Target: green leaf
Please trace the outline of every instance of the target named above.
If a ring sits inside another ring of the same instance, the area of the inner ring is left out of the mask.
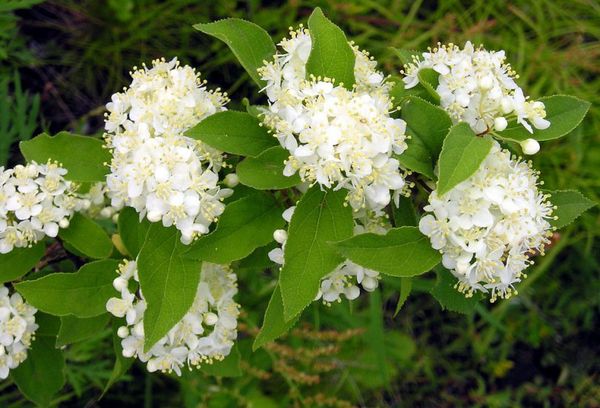
[[[106,312],[105,306],[108,299],[117,294],[111,283],[117,276],[116,272],[119,262],[112,259],[107,259],[89,263],[82,266],[78,272],[72,273],[59,272],[50,274],[35,280],[24,281],[15,285],[16,290],[20,292],[29,303],[40,310],[56,316],[75,315],[73,316],[84,318],[97,316]]]
[[[419,84],[426,90],[432,99],[435,104],[440,104],[440,97],[436,90],[439,82],[439,73],[434,70],[430,68],[423,68],[425,69],[420,69],[417,75],[419,80]]]
[[[389,381],[390,373],[387,366],[389,359],[386,352],[385,341],[384,316],[382,311],[383,307],[381,297],[380,288],[376,288],[369,296],[369,324],[367,332],[367,340],[373,353],[377,367],[379,367],[378,373],[382,384],[387,384]]]
[[[393,101],[393,106],[400,106],[410,97],[417,97],[419,98],[435,104],[436,100],[430,94],[420,83],[410,89],[406,89],[404,83],[401,78],[392,76],[387,80],[393,84],[390,90],[389,94]]]
[[[102,227],[94,221],[79,213],[75,213],[71,220],[68,228],[60,230],[58,236],[71,245],[77,250],[88,257],[95,259],[107,258],[111,255],[113,246],[112,241]]]
[[[23,395],[28,399],[40,406],[49,406],[54,396],[65,385],[65,359],[62,351],[55,348],[56,331],[58,326],[58,319],[38,313],[35,318],[39,326],[28,353],[27,359],[16,368],[10,371],[12,378]]]
[[[290,188],[301,183],[299,175],[295,174],[289,177],[283,175],[283,171],[285,166],[284,162],[288,159],[289,155],[288,151],[279,146],[275,146],[266,150],[255,158],[249,157],[240,162],[236,168],[236,172],[241,183],[250,187],[261,190],[280,189]]]
[[[431,295],[439,302],[443,309],[446,309],[455,312],[465,314],[472,314],[480,296],[476,295],[467,299],[464,294],[459,292],[453,287],[457,284],[457,279],[447,269],[440,267],[435,270],[437,277],[436,285],[431,289]]]
[[[446,136],[449,130],[452,126],[452,120],[445,111],[438,106],[436,106],[427,101],[415,96],[411,96],[406,99],[401,108],[401,115],[407,124],[407,133],[413,138],[418,138],[426,147],[433,161],[429,164],[433,166],[441,151]],[[405,153],[410,152],[411,145]]]
[[[148,230],[150,227],[150,222],[144,219],[140,222],[140,216],[132,207],[126,207],[119,213],[118,220],[118,230],[122,241],[127,251],[132,258],[136,258],[142,247],[146,237]]]
[[[583,195],[579,192],[574,190],[565,190],[561,191],[550,191],[550,202],[557,207],[552,214],[559,218],[556,220],[550,220],[550,224],[558,229],[570,224],[583,213],[597,204]]]
[[[414,206],[410,198],[401,196],[398,201],[398,206],[394,202],[393,209],[393,213],[394,226],[398,227],[403,226],[418,226],[418,221]]]
[[[147,305],[144,318],[144,325],[145,341],[144,348],[146,352],[185,316],[193,302],[196,295],[201,273],[201,262],[183,257],[187,247],[180,242],[180,235],[174,227],[166,229],[159,224],[152,224],[148,232],[146,241],[138,257],[137,263],[141,289],[144,295]]]
[[[31,247],[21,248],[15,248],[10,252],[6,254],[0,254],[0,283],[12,281],[20,278],[36,266],[36,265],[44,255],[45,251],[45,245],[43,242],[39,242]]]
[[[497,132],[499,136],[505,139],[517,141],[522,141],[531,138],[539,141],[543,141],[555,139],[562,137],[568,134],[576,128],[580,124],[590,108],[591,104],[588,102],[572,96],[560,95],[556,95],[538,99],[545,104],[546,114],[546,119],[550,121],[551,125],[545,130],[533,129],[533,134],[526,130],[521,124],[514,122],[506,129],[501,132]]]
[[[242,375],[240,364],[241,358],[239,350],[236,343],[231,350],[230,354],[221,361],[215,361],[211,364],[203,364],[198,368],[206,374],[218,377],[238,377]]]
[[[306,193],[298,203],[289,225],[288,236],[284,252],[285,263],[281,271],[279,280],[284,309],[284,319],[288,321],[295,317],[308,305],[313,301],[318,291],[320,280],[329,273],[344,260],[329,243],[342,240],[351,236],[353,231],[352,211],[345,201],[346,192],[342,190],[334,191],[321,191],[320,186],[316,184]]]
[[[406,141],[408,148],[401,154],[395,156],[403,167],[423,175],[432,180],[435,179],[433,162],[434,162],[431,152],[427,148],[419,136],[413,135]]]
[[[306,74],[309,79],[311,74],[317,77],[335,79],[336,84],[343,84],[346,88],[351,89],[355,82],[354,72],[355,60],[354,52],[342,30],[328,19],[324,15],[321,9],[317,7],[308,19],[308,25],[312,43],[312,48],[306,66]]]
[[[115,363],[108,381],[104,388],[101,396],[104,396],[111,386],[115,384],[130,368],[135,360],[134,358],[127,358],[123,356],[121,343],[122,339],[117,334],[118,328],[122,325],[120,320],[113,320],[113,348],[115,356]]]
[[[276,48],[271,38],[267,32],[256,24],[243,20],[235,18],[230,18],[206,24],[197,24],[192,26],[197,30],[214,37],[224,42],[232,51],[241,64],[255,82],[262,88],[267,84],[258,75],[257,69],[264,65],[264,61],[271,61],[276,52]]]
[[[284,320],[284,311],[283,302],[279,285],[277,285],[269,301],[264,317],[263,324],[260,331],[255,339],[252,347],[254,352],[266,344],[278,338],[286,333],[297,323],[299,316],[288,321]]]
[[[395,311],[393,317],[396,317],[401,309],[405,303],[412,290],[412,278],[406,277],[402,277],[404,278],[400,278],[401,284],[400,292],[398,300]]]
[[[27,161],[35,161],[42,164],[50,160],[59,162],[69,172],[65,175],[65,179],[81,182],[93,182],[104,181],[109,170],[106,164],[111,161],[110,152],[104,148],[102,140],[91,137],[71,134],[67,132],[61,132],[52,137],[44,133],[28,141],[20,142],[20,150]]]
[[[216,113],[207,117],[195,126],[187,131],[186,135],[192,138],[200,140],[209,145],[215,148],[228,153],[239,155],[255,157],[267,149],[279,144],[276,138],[269,133],[266,127],[262,126],[261,122],[255,117],[246,112],[241,112],[228,110]]]
[[[242,198],[228,205],[220,218],[215,231],[202,237],[193,243],[185,253],[186,258],[195,259],[221,264],[225,264],[244,258],[250,254],[257,248],[265,245],[273,240],[272,235],[275,230],[283,227],[285,223],[281,215],[282,211],[278,203],[269,195],[262,193],[256,193],[246,197]]]
[[[476,172],[490,151],[494,141],[487,135],[482,137],[476,136],[467,123],[459,123],[451,128],[444,142],[438,163],[439,169],[439,178],[437,186],[437,192],[441,196],[460,183],[466,180]]]
[[[430,270],[441,261],[441,256],[439,252],[431,247],[429,240],[426,236],[420,233],[417,227],[403,227],[390,229],[384,236],[371,233],[360,234],[346,240],[335,243],[336,247],[341,254],[355,263],[362,266],[388,275],[404,277],[416,276]]]
[[[413,63],[413,57],[415,56],[419,57],[421,54],[421,52],[414,50],[404,49],[400,49],[393,47],[389,47],[398,57],[403,65],[407,65],[411,63]]]
[[[107,312],[98,316],[87,318],[80,318],[72,316],[64,316],[60,317],[60,327],[56,341],[56,347],[58,348],[66,345],[86,340],[97,335],[102,332],[109,322],[110,316]]]

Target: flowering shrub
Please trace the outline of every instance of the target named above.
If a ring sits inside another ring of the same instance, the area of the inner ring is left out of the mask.
[[[203,370],[217,376],[239,371],[242,358],[236,344],[238,331],[253,336],[255,351],[288,332],[312,302],[337,303],[375,295],[383,279],[401,280],[406,301],[413,277],[435,270],[438,280],[433,295],[445,307],[472,308],[486,296],[491,302],[516,295],[529,266],[542,254],[554,231],[568,224],[594,204],[576,191],[542,191],[543,176],[518,154],[535,155],[543,141],[561,138],[581,124],[590,104],[570,96],[554,96],[528,101],[503,51],[489,51],[467,42],[462,48],[449,43],[423,53],[396,49],[405,69],[384,74],[369,55],[348,41],[344,33],[316,9],[307,22],[276,46],[264,30],[248,21],[229,19],[195,26],[199,31],[225,41],[264,97],[264,105],[247,105],[245,112],[227,109],[228,96],[205,82],[192,67],[180,65],[177,59],[152,61],[152,67],[133,68],[131,84],[107,102],[104,140],[61,132],[53,137],[43,134],[20,145],[26,164],[0,171],[0,320],[0,378],[11,376],[26,397],[44,406],[64,384],[64,354],[56,346],[84,340],[113,320],[116,363],[107,388],[125,373],[135,358],[145,363],[146,370],[182,375],[182,368]],[[259,331],[237,322],[255,309],[236,299],[248,284],[239,273],[250,262],[266,263],[272,273],[272,294]],[[76,261],[77,272],[56,261],[58,251]],[[418,195],[428,194],[428,205],[419,205]],[[54,380],[34,385],[31,379],[43,377]]]

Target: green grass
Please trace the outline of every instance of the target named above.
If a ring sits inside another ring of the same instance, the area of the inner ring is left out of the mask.
[[[314,6],[318,6],[362,48],[369,50],[382,64],[387,73],[396,74],[402,66],[388,47],[424,49],[438,42],[463,44],[468,39],[489,49],[505,49],[512,66],[520,75],[519,83],[531,97],[565,93],[593,102],[585,123],[565,139],[544,143],[534,162],[549,189],[577,188],[598,202],[600,198],[600,4],[596,1],[445,1],[441,2],[385,0],[262,2],[258,0],[206,2],[194,0],[165,1],[147,0],[102,2],[65,0],[48,2],[19,14],[22,43],[34,44],[34,61],[20,64],[23,85],[32,93],[41,94],[42,120],[54,131],[66,128],[91,134],[102,127],[102,108],[112,94],[128,83],[128,69],[153,58],[178,56],[182,62],[196,66],[211,83],[228,91],[234,101],[263,99],[226,46],[191,29],[192,24],[233,16],[246,18],[266,28],[277,40],[287,33],[288,27],[305,21]],[[332,358],[336,368],[319,374],[319,384],[305,385],[287,371],[274,369],[280,350],[267,350],[252,355],[244,378],[218,380],[192,375],[180,383],[161,375],[147,379],[140,367],[133,368],[129,382],[118,384],[107,397],[106,404],[172,406],[203,404],[213,406],[276,403],[314,405],[311,396],[321,392],[337,400],[365,406],[598,406],[600,361],[597,348],[600,314],[600,269],[599,216],[598,207],[561,232],[552,249],[532,267],[514,300],[493,305],[482,303],[471,318],[444,311],[426,292],[428,283],[417,285],[397,318],[393,318],[399,284],[385,281],[381,297],[365,297],[356,304],[310,307],[307,320],[314,328],[344,330],[363,327],[368,333],[340,343],[339,351]],[[239,300],[248,309],[243,321],[248,327],[239,344],[243,352],[250,347],[252,328],[258,324],[271,291],[271,275],[254,276],[242,270],[240,280],[246,283]],[[71,385],[66,406],[81,406],[98,394],[93,385],[104,378],[106,367],[89,370],[80,362],[70,375]],[[328,342],[291,336],[283,344],[315,350]],[[289,363],[302,372],[312,372],[311,361],[299,358]],[[69,354],[74,361],[88,362],[88,350]],[[377,368],[377,362],[388,361],[383,375]],[[261,380],[260,370],[271,374]],[[10,402],[20,401],[13,393]]]

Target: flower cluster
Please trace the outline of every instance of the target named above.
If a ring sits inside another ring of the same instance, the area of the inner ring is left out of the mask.
[[[468,41],[462,50],[454,44],[442,45],[422,54],[422,59],[414,55],[413,62],[406,65],[403,78],[406,88],[412,88],[419,83],[419,71],[426,68],[434,69],[439,75],[439,83],[436,90],[440,97],[440,104],[450,115],[454,122],[467,122],[476,133],[481,133],[491,129],[502,131],[507,127],[508,120],[513,118],[530,132],[533,132],[532,126],[538,129],[547,129],[551,123],[546,118],[545,105],[539,101],[528,101],[514,79],[519,78],[507,62],[504,51],[488,51],[480,47],[476,49]]]
[[[549,222],[553,208],[548,201],[549,197],[538,190],[538,173],[532,169],[530,163],[513,159],[507,150],[503,150],[496,142],[477,172],[441,197],[434,190],[429,197],[429,203],[424,209],[433,214],[427,214],[420,220],[419,230],[430,238],[432,246],[443,254],[442,262],[458,279],[457,288],[470,297],[474,291],[491,291],[491,302],[495,301],[497,297],[507,298],[516,292],[513,285],[525,277],[523,272],[533,261],[529,258],[537,252],[542,253],[552,231]]]
[[[379,272],[362,267],[348,260],[346,260],[331,272],[321,279],[319,290],[315,298],[317,300],[322,299],[325,304],[330,304],[334,302],[340,302],[342,299],[342,295],[349,300],[355,300],[360,294],[360,287],[369,292],[371,292],[377,288],[379,283]],[[280,229],[275,231],[273,235],[276,242],[282,245],[280,248],[276,248],[270,251],[268,255],[271,260],[276,263],[282,265],[284,264],[284,251],[287,238],[287,230]],[[377,223],[369,223],[367,229],[371,232],[377,232],[382,233],[386,230]],[[289,223],[296,207],[289,207],[283,214],[283,218]],[[365,226],[358,224],[355,227],[355,233],[360,233],[365,232]]]
[[[0,253],[8,253],[16,247],[28,247],[47,236],[56,237],[60,228],[68,227],[70,218],[82,203],[74,195],[75,186],[63,178],[67,171],[55,163],[39,164],[32,162],[26,165],[18,165],[12,169],[5,170],[0,166]]]
[[[108,196],[108,189],[105,182],[98,182],[91,185],[91,187],[84,193],[78,193],[77,196],[81,201],[80,207],[81,207],[80,212],[94,219],[108,219],[114,217],[117,212],[110,204],[110,200]]]
[[[119,328],[117,333],[122,339],[123,356],[128,357],[136,357],[146,363],[149,371],[174,372],[181,376],[181,368],[186,365],[191,368],[201,364],[209,364],[216,360],[221,360],[229,354],[237,336],[237,320],[239,313],[239,305],[232,299],[237,292],[236,275],[225,266],[207,263],[203,263],[200,281],[194,302],[187,314],[161,339],[147,352],[144,352],[144,313],[147,305],[141,290],[136,292],[134,282],[139,282],[136,261],[127,261],[118,268],[119,277],[114,280],[113,285],[122,295],[109,299],[106,306],[108,311],[116,317],[125,317],[126,325]]]
[[[119,209],[129,205],[152,222],[161,221],[166,228],[174,224],[182,233],[182,242],[189,243],[197,236],[208,231],[209,226],[224,209],[221,199],[231,192],[218,187],[218,172],[224,164],[222,153],[200,142],[185,136],[184,132],[211,114],[224,110],[224,105],[228,100],[225,94],[218,91],[208,91],[193,68],[179,65],[177,58],[168,62],[161,60],[153,61],[153,67],[134,70],[132,84],[121,93],[113,94],[111,102],[107,104],[108,113],[106,117],[105,134],[106,143],[113,153],[111,172],[107,177],[107,184],[113,207]]]
[[[4,286],[0,286],[0,379],[6,379],[10,370],[15,368],[27,358],[27,351],[31,345],[35,331],[37,330],[38,326],[35,322],[35,317],[36,309],[23,301],[22,297],[17,292],[10,295],[8,288]]]
[[[391,117],[392,102],[388,93],[389,87],[381,73],[375,70],[376,62],[353,45],[356,59],[354,72],[356,81],[352,91],[328,78],[314,78],[306,80],[306,65],[311,49],[311,38],[308,30],[301,28],[290,33],[291,38],[279,42],[284,52],[275,55],[273,61],[265,64],[258,72],[267,83],[265,90],[270,102],[269,108],[264,112],[264,123],[271,128],[281,145],[290,152],[284,172],[287,177],[297,172],[303,181],[319,184],[324,187],[345,188],[349,190],[348,200],[354,209],[367,208],[378,212],[390,202],[392,194],[399,195],[405,188],[405,181],[394,154],[401,154],[407,147],[405,140],[405,121]]]

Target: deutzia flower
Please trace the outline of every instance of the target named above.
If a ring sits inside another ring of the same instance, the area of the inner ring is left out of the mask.
[[[142,291],[136,291],[139,281],[136,261],[126,261],[118,269],[119,276],[113,281],[113,286],[120,292],[120,296],[109,299],[106,306],[107,310],[116,317],[125,317],[126,325],[119,328],[117,334],[122,338],[123,356],[128,357],[136,357],[146,363],[149,371],[174,372],[181,376],[181,368],[187,365],[190,369],[201,364],[209,364],[216,360],[221,360],[229,354],[237,336],[237,320],[239,313],[239,306],[233,298],[237,292],[237,277],[227,266],[203,263],[200,281],[194,302],[187,314],[161,339],[145,354],[144,349],[144,335],[143,322],[146,303]]]
[[[370,292],[374,291],[378,286],[380,277],[379,272],[364,268],[354,263],[349,260],[345,260],[331,272],[321,279],[319,290],[314,300],[322,299],[324,303],[328,305],[334,302],[341,302],[342,296],[349,300],[355,300],[360,294],[360,288]],[[355,234],[366,232],[372,232],[382,234],[386,232],[386,227],[382,225],[381,220],[365,216],[360,219],[360,221],[355,219]],[[281,246],[270,251],[268,255],[272,261],[283,266],[285,261],[284,256],[285,245],[287,240],[287,231],[281,229],[274,232],[273,237]],[[283,214],[283,218],[289,223],[296,207],[289,207]]]
[[[458,278],[457,289],[470,297],[476,291],[491,292],[491,302],[499,298],[507,298],[516,292],[513,286],[525,276],[523,272],[532,262],[531,256],[537,252],[542,254],[551,234],[551,226],[548,221],[553,209],[548,196],[538,190],[538,172],[534,171],[529,163],[513,159],[507,150],[503,150],[495,141],[492,149],[476,173],[440,197],[434,189],[430,196],[428,205],[423,208],[430,213],[420,219],[419,230],[429,237],[433,248],[443,253],[442,263]]]
[[[398,196],[405,188],[405,181],[394,154],[401,154],[407,147],[405,140],[405,121],[390,117],[392,106],[388,85],[380,72],[375,70],[376,62],[369,58],[368,54],[353,46],[356,58],[355,73],[356,83],[351,91],[329,79],[315,78],[306,81],[306,65],[311,49],[311,40],[308,30],[301,28],[290,33],[291,37],[280,42],[283,52],[275,55],[273,60],[259,69],[259,74],[267,83],[265,90],[270,102],[269,108],[264,113],[263,121],[272,130],[282,146],[290,152],[284,172],[287,177],[298,172],[302,180],[311,183],[318,183],[324,187],[345,188],[349,190],[348,200],[354,209],[367,208],[378,212],[389,203],[393,195]]]
[[[228,100],[226,96],[218,91],[208,91],[196,72],[189,66],[180,67],[176,58],[168,62],[161,60],[153,61],[153,67],[136,70],[132,73],[133,80],[129,88],[112,96],[112,101],[107,104],[106,129],[105,137],[108,148],[112,151],[111,173],[107,177],[107,185],[112,205],[116,210],[128,205],[152,222],[162,221],[163,226],[175,225],[182,233],[182,242],[188,244],[196,237],[207,232],[211,223],[222,213],[224,206],[221,201],[231,191],[219,188],[218,170],[224,165],[222,153],[200,142],[185,136],[184,132],[211,114],[224,110],[224,105]]]
[[[481,133],[494,129],[500,132],[506,128],[508,119],[513,118],[530,132],[533,132],[532,125],[537,129],[547,129],[551,123],[545,119],[546,114],[544,104],[539,101],[528,101],[515,81],[518,76],[507,63],[504,51],[487,51],[482,46],[476,49],[468,41],[462,50],[454,44],[440,45],[419,57],[413,57],[413,62],[406,65],[403,80],[407,89],[414,87],[419,83],[418,73],[421,69],[430,68],[439,73],[439,83],[436,90],[440,97],[440,104],[449,114],[454,122],[467,122],[475,133]]]
[[[15,368],[27,358],[27,352],[31,345],[35,331],[37,330],[38,326],[35,322],[35,314],[38,310],[26,303],[18,293],[13,293],[11,296],[7,287],[0,285],[0,379],[6,379],[10,370]]]
[[[108,197],[108,188],[105,182],[98,182],[91,185],[91,187],[84,193],[77,193],[77,197],[81,202],[80,207],[80,212],[94,219],[108,219],[112,217],[116,214],[116,209],[110,205],[110,200]]]
[[[74,211],[80,210],[81,202],[74,194],[75,186],[63,177],[68,171],[55,163],[39,164],[32,162],[26,165],[18,165],[12,169],[5,170],[0,166],[0,253],[8,253],[15,248],[30,246],[47,236],[56,237],[60,228],[68,227],[70,218]]]

